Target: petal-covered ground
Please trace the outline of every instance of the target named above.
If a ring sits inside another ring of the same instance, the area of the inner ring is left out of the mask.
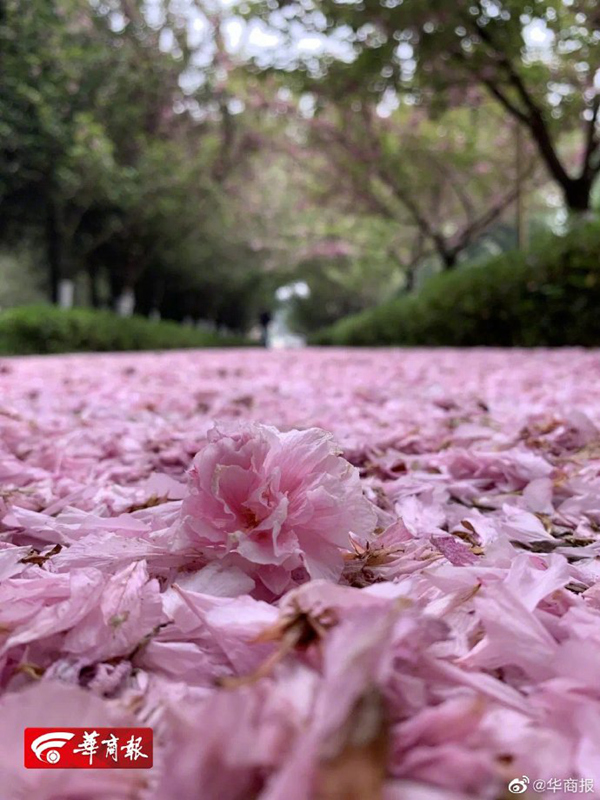
[[[509,797],[526,789],[530,796],[571,797],[600,789],[600,354],[590,351],[341,350],[280,352],[242,351],[4,359],[0,364],[0,793],[1,800],[444,800]],[[155,736],[155,766],[149,770],[27,770],[22,767],[24,726],[114,726],[151,725]]]

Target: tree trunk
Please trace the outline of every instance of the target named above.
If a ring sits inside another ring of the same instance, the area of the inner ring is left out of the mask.
[[[124,317],[129,317],[133,315],[135,308],[135,296],[133,288],[128,287],[124,287],[116,302],[116,311],[119,316]]]
[[[120,282],[120,291],[118,291],[115,302],[115,309],[118,315],[124,317],[129,317],[134,314],[136,306],[136,300],[135,287],[139,277],[140,271],[136,269],[136,261],[135,256],[130,255],[122,275]]]
[[[70,279],[61,278],[59,282],[58,291],[58,305],[64,309],[70,309],[73,307],[75,286],[74,281]]]
[[[46,253],[49,270],[50,296],[51,302],[56,305],[59,299],[59,286],[62,275],[62,243],[59,231],[56,210],[52,201],[49,201],[47,208],[46,219]]]
[[[516,194],[515,209],[515,221],[517,245],[518,249],[522,251],[526,249],[525,195],[524,190],[523,149],[523,129],[518,120],[516,124],[515,147]]]
[[[457,265],[458,255],[457,251],[454,250],[450,251],[446,251],[440,254],[442,259],[444,271],[449,271],[454,269]]]
[[[109,272],[110,300],[110,306],[111,310],[116,311],[118,299],[123,289],[123,282],[118,273],[113,268]]]
[[[98,265],[94,264],[89,266],[88,270],[90,297],[91,306],[96,309],[100,307],[100,295],[98,281],[98,272],[99,270]]]
[[[585,178],[570,179],[563,187],[563,193],[568,210],[577,214],[586,212],[590,210],[592,181]]]
[[[151,313],[153,313],[155,319],[160,319],[161,315],[160,311],[162,306],[166,288],[166,280],[159,278],[155,278],[153,285],[153,292],[152,309]]]

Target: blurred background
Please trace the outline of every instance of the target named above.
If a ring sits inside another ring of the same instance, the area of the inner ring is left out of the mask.
[[[535,345],[600,344],[600,223],[597,218],[600,159],[600,10],[594,0],[297,0],[0,0],[0,353],[127,349],[269,342],[273,346],[315,344]]]

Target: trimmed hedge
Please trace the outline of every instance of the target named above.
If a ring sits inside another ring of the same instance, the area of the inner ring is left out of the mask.
[[[339,345],[519,346],[600,346],[600,224],[587,222],[580,224],[564,237],[549,236],[526,255],[519,252],[508,252],[481,264],[461,267],[453,272],[441,274],[431,279],[419,294],[403,296],[378,307],[344,319],[312,337],[312,344]]]
[[[0,354],[9,355],[45,354],[90,351],[126,351],[245,345],[243,338],[224,337],[217,334],[186,327],[177,323],[166,321],[155,322],[139,316],[123,318],[111,312],[80,308],[64,310],[51,306],[29,306],[9,309],[0,313]]]

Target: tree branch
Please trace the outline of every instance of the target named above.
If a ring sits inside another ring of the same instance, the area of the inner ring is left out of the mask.
[[[477,24],[469,14],[464,18],[466,23],[488,48],[501,69],[505,72],[509,83],[513,86],[524,107],[524,111],[514,104],[500,87],[499,82],[487,77],[483,82],[494,97],[500,101],[506,110],[514,116],[523,124],[528,127],[541,155],[545,162],[551,174],[564,190],[573,180],[561,162],[556,150],[542,110],[537,104],[527,88],[521,76],[502,48],[497,47],[488,29]]]

